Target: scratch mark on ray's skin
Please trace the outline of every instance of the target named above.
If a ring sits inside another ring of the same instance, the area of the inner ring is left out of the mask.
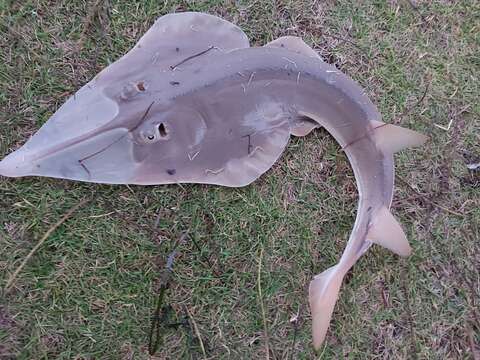
[[[295,68],[299,68],[297,67],[297,63],[285,57],[283,57],[281,58],[287,61],[295,66]]]
[[[256,146],[253,151],[250,152],[248,156],[251,157],[255,155],[257,151],[264,151],[264,149],[260,146]]]
[[[171,66],[170,67],[171,70],[173,70],[177,68],[179,66],[192,59],[202,55],[210,51],[211,50],[217,48],[214,46],[210,46],[205,50],[198,53],[190,56],[181,61],[175,65]]]
[[[87,172],[88,178],[89,179],[91,179],[91,174],[87,167],[82,163],[82,160],[78,160],[80,166]]]
[[[211,174],[216,175],[220,173],[225,170],[224,166],[223,168],[217,169],[218,170],[205,169],[205,173],[207,174]]]
[[[134,127],[129,130],[129,132],[132,132],[136,130],[143,122],[147,116],[152,106],[154,105],[155,101],[151,101],[153,102],[149,105],[144,114],[140,120]]]
[[[198,151],[192,155],[189,154],[191,153],[187,153],[187,155],[190,161],[192,161],[197,157],[200,152],[201,151]]]
[[[251,135],[254,135],[252,134],[248,134],[241,137],[243,138],[247,137],[248,139],[248,141],[247,152],[249,156],[251,152],[251,148],[253,147],[251,144]]]
[[[364,135],[354,140],[349,143],[348,143],[343,147],[340,149],[343,151],[348,147],[361,140],[367,136],[370,131],[369,131]],[[373,128],[371,132],[374,133],[375,130],[382,127],[389,125],[389,124],[386,123],[379,126]]]
[[[139,122],[131,129],[130,129],[128,133],[123,135],[106,146],[100,150],[97,151],[83,158],[78,160],[78,162],[83,169],[87,172],[89,178],[91,178],[91,173],[83,162],[96,156],[105,151],[112,146],[120,141],[124,138],[130,133],[137,129],[143,122],[148,114],[155,101],[153,101],[148,107]]]
[[[249,87],[251,83],[252,82],[255,75],[255,72],[252,72],[252,75],[251,73],[248,83],[247,82],[247,87]]]

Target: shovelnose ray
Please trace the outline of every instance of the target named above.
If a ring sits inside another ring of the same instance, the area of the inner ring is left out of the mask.
[[[322,61],[316,52],[297,37],[282,37],[262,47],[250,48],[248,39],[241,29],[226,21],[210,15],[189,12],[162,16],[127,54],[106,68],[71,97],[58,110],[25,145],[0,161],[0,175],[14,177],[35,175],[111,184],[141,184],[202,183],[238,187],[250,184],[273,165],[287,145],[290,135],[304,136],[317,127],[324,127],[339,143],[351,163],[358,187],[359,201],[356,220],[345,250],[338,263],[315,277],[310,284],[309,296],[312,318],[314,347],[318,349],[324,340],[344,276],[359,258],[375,242],[402,256],[408,255],[411,250],[403,231],[389,211],[393,195],[394,173],[393,153],[407,147],[421,145],[427,138],[413,131],[381,122],[381,115],[359,85],[334,67]]]

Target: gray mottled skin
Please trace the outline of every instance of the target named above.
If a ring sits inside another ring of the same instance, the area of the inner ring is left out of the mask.
[[[39,131],[19,150],[6,157],[0,164],[0,175],[9,176],[39,175],[102,183],[135,184],[204,183],[228,186],[243,186],[249,184],[270,168],[283,152],[291,134],[305,135],[313,128],[312,121],[323,127],[338,141],[347,155],[354,171],[359,193],[358,213],[352,233],[339,263],[315,278],[310,288],[314,341],[316,348],[323,340],[343,276],[373,242],[381,243],[400,254],[406,255],[410,249],[402,231],[388,211],[393,195],[393,152],[407,144],[419,144],[423,139],[405,140],[419,135],[380,122],[380,114],[359,86],[351,79],[320,59],[299,39],[286,39],[286,46],[281,42],[269,47],[249,48],[248,40],[238,27],[210,15],[187,13],[166,16],[160,19],[128,54],[104,70],[66,102]]]

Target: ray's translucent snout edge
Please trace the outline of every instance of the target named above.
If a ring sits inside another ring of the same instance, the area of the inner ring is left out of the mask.
[[[32,170],[33,166],[32,162],[28,160],[28,157],[22,149],[20,149],[9,154],[4,158],[0,162],[0,176],[9,177],[21,177],[31,175]]]

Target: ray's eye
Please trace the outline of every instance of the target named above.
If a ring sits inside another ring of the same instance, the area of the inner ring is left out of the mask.
[[[149,144],[155,143],[159,141],[164,141],[170,139],[170,130],[168,126],[163,122],[161,123],[151,124],[140,131],[141,142]]]
[[[167,130],[164,124],[162,123],[161,122],[158,126],[158,130],[160,135],[160,137],[164,138],[168,136]]]

